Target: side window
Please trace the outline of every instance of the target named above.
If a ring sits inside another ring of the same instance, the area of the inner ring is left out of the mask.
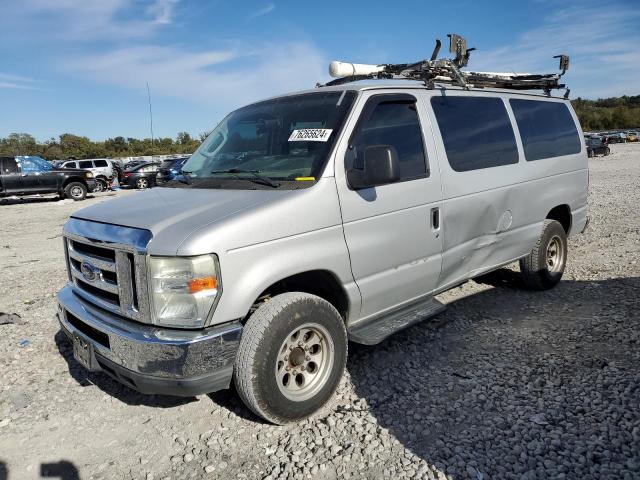
[[[95,167],[108,167],[107,161],[105,160],[95,160],[94,163]]]
[[[452,96],[448,97],[432,97],[431,102],[439,127],[450,166],[456,171],[461,172],[518,163],[518,155],[514,132],[509,119],[505,105],[500,98],[484,97]]]
[[[82,161],[78,162],[79,166],[79,168],[84,169],[89,169],[93,168],[93,166],[92,161],[88,160],[84,161]]]
[[[0,169],[1,167],[0,174],[12,174],[21,172],[15,159],[11,157],[6,157],[1,159],[0,160]]]
[[[526,160],[531,161],[554,157],[579,153],[581,149],[581,143],[575,123],[566,104],[558,102],[531,100],[511,99],[510,103],[514,113],[522,141]]]
[[[418,114],[416,108],[416,99],[407,95],[406,99],[398,100],[380,101],[374,98],[370,101],[376,102],[372,108],[365,107],[362,118],[357,131],[351,142],[355,155],[353,162],[354,168],[362,168],[364,152],[366,147],[376,145],[390,145],[396,149],[400,166],[401,181],[427,177],[426,156]]]
[[[63,168],[71,168],[69,169],[77,168],[77,166],[76,162],[68,162],[64,164],[63,163]]]

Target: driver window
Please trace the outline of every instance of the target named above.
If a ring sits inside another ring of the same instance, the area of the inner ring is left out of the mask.
[[[396,149],[400,166],[401,181],[405,181],[427,177],[426,157],[420,124],[416,107],[416,100],[405,100],[379,101],[374,98],[373,102],[378,102],[372,110],[366,107],[357,133],[351,142],[355,155],[353,162],[353,168],[363,168],[363,154],[367,146],[380,145],[390,145]]]

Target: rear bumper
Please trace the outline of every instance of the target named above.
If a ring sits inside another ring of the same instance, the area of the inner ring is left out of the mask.
[[[76,336],[91,344],[93,351],[90,370],[103,371],[121,383],[142,393],[192,396],[228,388],[232,377],[233,365],[243,326],[236,322],[201,331],[175,330],[143,325],[120,318],[90,304],[75,294],[72,286],[67,285],[58,294],[58,307],[57,316],[62,329],[72,341]]]

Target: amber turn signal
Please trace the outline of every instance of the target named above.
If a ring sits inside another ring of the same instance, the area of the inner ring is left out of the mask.
[[[207,290],[213,290],[217,288],[217,279],[212,276],[201,278],[197,278],[189,281],[189,293],[192,294],[202,291]]]

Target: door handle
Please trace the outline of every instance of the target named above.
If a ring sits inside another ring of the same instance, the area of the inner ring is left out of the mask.
[[[431,209],[431,225],[432,229],[436,232],[436,236],[440,235],[439,234],[440,224],[440,211],[438,207],[436,207]]]

